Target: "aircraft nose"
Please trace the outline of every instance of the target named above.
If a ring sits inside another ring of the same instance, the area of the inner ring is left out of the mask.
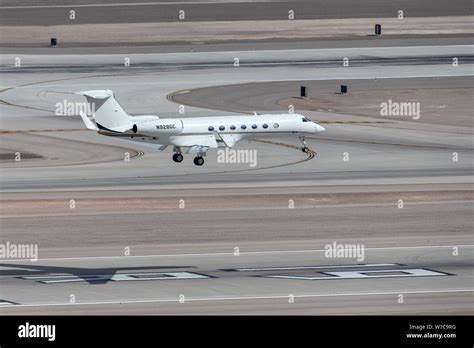
[[[321,126],[320,125],[315,123],[315,133],[319,133],[325,131],[325,128]]]

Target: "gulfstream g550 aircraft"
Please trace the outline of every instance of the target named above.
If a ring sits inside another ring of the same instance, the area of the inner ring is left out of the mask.
[[[305,134],[315,134],[324,131],[323,127],[298,114],[253,115],[186,118],[160,118],[154,115],[132,116],[128,115],[116,100],[112,91],[108,90],[79,91],[75,94],[83,95],[91,105],[91,109],[95,111],[95,123],[84,113],[80,113],[83,121],[88,129],[96,131],[100,134],[135,143],[160,150],[166,149],[169,145],[173,145],[173,161],[182,162],[184,153],[195,154],[194,163],[199,166],[203,165],[206,153],[210,148],[234,147],[239,140],[252,138],[288,135],[297,135],[303,143],[302,151],[308,151],[304,138]]]

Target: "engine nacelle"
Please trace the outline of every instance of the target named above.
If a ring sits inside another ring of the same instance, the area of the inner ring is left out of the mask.
[[[181,133],[183,129],[183,122],[179,119],[158,119],[134,124],[132,128],[133,133],[155,136],[153,135],[177,135]]]

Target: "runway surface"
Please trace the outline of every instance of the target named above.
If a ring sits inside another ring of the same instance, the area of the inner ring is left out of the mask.
[[[214,52],[211,56],[208,52],[147,54],[130,54],[126,56],[130,61],[130,66],[123,66],[124,58],[122,54],[113,55],[109,54],[55,55],[32,55],[2,54],[0,62],[3,72],[17,73],[26,72],[30,69],[41,70],[54,69],[56,75],[65,70],[69,71],[76,68],[81,72],[88,72],[87,68],[104,73],[110,70],[120,70],[125,75],[128,70],[139,69],[159,69],[169,68],[194,70],[205,68],[222,68],[266,67],[270,68],[274,65],[293,66],[298,70],[297,64],[314,68],[318,66],[327,67],[343,67],[343,59],[348,58],[350,67],[374,66],[378,68],[382,65],[397,66],[407,66],[418,65],[425,66],[436,64],[452,66],[452,57],[457,57],[460,64],[457,69],[451,69],[449,75],[459,76],[463,74],[472,75],[468,70],[474,57],[473,46],[468,44],[463,45],[427,46],[375,47],[362,47],[322,49],[274,50]],[[15,66],[14,61],[20,57],[21,66]],[[235,57],[239,59],[239,66],[234,66]],[[287,78],[292,75],[288,72],[284,72]],[[414,77],[418,77],[421,73],[414,73]],[[378,78],[378,77],[375,72],[371,75]]]
[[[425,188],[406,187],[402,193],[399,187],[372,187],[369,192],[362,187],[321,189],[316,187],[245,190],[177,191],[77,192],[77,206],[73,213],[66,204],[69,192],[4,194],[3,236],[6,240],[27,243],[33,233],[39,246],[38,261],[5,260],[0,263],[2,292],[0,312],[4,314],[41,313],[58,314],[77,313],[128,314],[365,314],[415,314],[471,313],[472,290],[472,223],[464,218],[472,211],[472,194],[463,186],[445,185]],[[336,240],[352,245],[364,245],[364,254],[334,257],[326,253],[326,247]],[[405,206],[400,208],[396,200],[404,198]],[[178,208],[181,198],[186,203],[184,208]],[[289,199],[294,201],[294,208],[287,207]]]
[[[77,43],[70,45],[66,43],[53,49],[56,54],[130,54],[131,50],[135,54],[152,53],[217,52],[271,50],[308,49],[369,47],[393,47],[416,46],[457,45],[473,44],[473,41],[469,35],[459,35],[454,37],[450,35],[439,35],[435,37],[427,34],[414,37],[400,36],[380,37],[373,40],[367,40],[367,38],[321,38],[280,40],[276,39],[265,41],[240,40],[236,42],[202,42],[195,44],[172,42],[168,44],[163,42],[159,45],[154,45],[138,42],[120,45],[103,43],[99,45],[85,44],[81,45]],[[51,54],[51,47],[46,47],[46,43],[44,42],[33,48],[20,45],[9,45],[2,47],[3,54],[27,55],[34,54]]]
[[[185,11],[185,21],[220,21],[288,19],[289,11],[293,10],[296,19],[349,18],[367,18],[398,17],[398,10],[403,10],[406,17],[425,17],[459,15],[472,15],[472,3],[468,0],[449,1],[443,0],[424,0],[420,1],[398,0],[394,2],[383,2],[375,0],[365,0],[356,2],[345,0],[334,0],[330,2],[321,0],[311,1],[184,1],[177,2],[163,1],[108,1],[94,2],[77,0],[65,2],[61,1],[21,1],[2,1],[0,8],[0,22],[4,25],[51,25],[104,23],[167,22],[179,21],[180,10]],[[75,18],[71,20],[69,10],[75,10]]]
[[[393,90],[396,90],[398,100],[403,99],[415,100],[420,103],[420,116],[404,117],[404,121],[414,121],[418,123],[441,124],[457,126],[472,126],[471,112],[473,105],[471,100],[474,77],[470,76],[449,77],[368,79],[356,80],[357,79],[326,80],[322,81],[310,80],[224,85],[181,91],[172,94],[167,97],[179,104],[191,105],[211,109],[219,109],[239,113],[247,113],[250,109],[262,114],[288,108],[290,104],[301,110],[342,113],[377,118],[381,122],[392,122],[394,117],[388,115],[384,116],[380,114],[380,104],[393,97]],[[301,86],[306,86],[308,98],[299,98],[298,93]],[[351,93],[344,95],[339,93],[341,85],[346,85]],[[361,99],[366,101],[358,106],[357,102]],[[414,59],[409,59],[410,63],[416,64]],[[289,95],[288,91],[293,91],[294,95]]]
[[[124,314],[177,313],[186,314],[236,314],[255,313],[251,306],[259,306],[259,314],[386,314],[391,313],[468,314],[473,311],[465,303],[472,301],[472,246],[460,246],[458,256],[452,256],[452,246],[402,247],[368,249],[365,262],[342,262],[324,257],[324,249],[314,250],[259,252],[242,253],[237,256],[232,253],[219,253],[138,257],[128,256],[104,258],[51,259],[34,263],[1,263],[2,297],[18,304],[4,303],[0,308],[3,314],[40,313],[46,310],[51,314],[91,313]]]
[[[257,108],[278,112],[288,111],[278,103],[283,98],[295,97],[294,82],[309,81],[314,94],[327,93],[342,81],[365,88],[375,81],[396,100],[404,89],[448,90],[458,88],[472,94],[472,45],[461,45],[349,49],[217,52],[211,57],[205,53],[138,54],[131,56],[133,64],[129,69],[123,68],[123,55],[21,55],[22,69],[11,67],[15,54],[1,56],[1,212],[2,242],[38,244],[38,261],[0,259],[0,314],[449,314],[473,314],[473,157],[472,126],[464,107],[449,115],[451,123],[421,122],[401,118],[385,119],[324,110],[296,110],[327,127],[321,135],[307,138],[311,154],[302,153],[299,141],[290,137],[242,142],[238,148],[258,151],[257,165],[219,163],[215,152],[210,152],[203,167],[194,166],[189,155],[180,165],[171,161],[171,152],[152,151],[86,131],[77,116],[55,116],[56,102],[83,100],[71,92],[89,89],[112,88],[123,107],[132,114],[156,114],[177,117],[180,103],[186,107],[181,117],[251,113]],[[326,255],[325,248],[334,243],[364,246],[364,257]],[[435,96],[423,102],[423,106],[440,106]],[[344,68],[340,60],[348,54],[354,64]],[[453,67],[452,56],[460,56],[460,65]],[[239,68],[232,65],[236,55],[241,58]],[[25,155],[20,161],[15,161],[15,152]],[[369,99],[360,99],[357,105],[365,105]]]

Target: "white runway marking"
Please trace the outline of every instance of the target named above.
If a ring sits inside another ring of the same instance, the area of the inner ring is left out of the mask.
[[[399,266],[399,264],[389,263],[381,263],[379,264],[362,264],[340,265],[314,266],[308,266],[286,267],[274,267],[252,268],[241,268],[231,269],[231,271],[245,272],[250,271],[250,272],[257,271],[264,271],[295,270],[318,269],[344,268],[351,268],[376,267],[395,266]]]
[[[338,297],[347,296],[375,296],[407,294],[426,294],[449,293],[453,293],[474,292],[474,289],[447,289],[445,290],[423,290],[405,291],[369,292],[347,293],[325,294],[293,294],[294,298]],[[77,302],[72,304],[68,302],[62,303],[47,303],[25,304],[18,304],[4,307],[37,307],[60,306],[100,305],[117,304],[129,304],[152,303],[175,303],[179,304],[179,298],[178,297],[171,299],[159,299],[137,300],[130,300],[100,301]],[[185,302],[212,301],[227,301],[250,300],[279,299],[289,299],[289,294],[279,295],[257,296],[225,297],[193,298],[186,298]]]
[[[236,257],[233,251],[229,252],[203,253],[164,254],[124,256],[95,256],[73,257],[43,258],[38,258],[38,261],[76,261],[85,260],[128,259],[152,258],[169,257],[192,257],[225,256],[231,256]],[[469,248],[474,247],[474,245],[461,245],[418,246],[381,247],[366,247],[365,251],[372,250],[374,251],[379,250],[392,250],[427,249],[435,249],[448,248],[452,249],[453,247],[462,248]],[[247,255],[269,254],[290,253],[304,253],[325,252],[325,249],[306,249],[304,250],[284,250],[262,251],[240,251],[240,256]],[[31,260],[19,259],[9,259],[7,260],[2,260],[1,263],[10,262],[14,263],[19,262],[32,262]]]
[[[449,274],[425,269],[391,269],[389,270],[367,270],[349,271],[327,272],[320,272],[325,276],[314,276],[280,275],[267,275],[262,277],[267,278],[290,279],[297,280],[323,280],[346,279],[390,278],[403,277],[416,277],[439,276],[446,276]]]
[[[0,307],[13,306],[17,305],[13,302],[8,301],[1,299],[0,300]]]
[[[204,279],[208,279],[211,277],[191,272],[147,272],[149,273],[108,274],[86,275],[63,275],[29,276],[22,276],[21,279],[27,280],[31,280],[47,284],[56,283],[84,282],[99,281],[133,281],[156,280],[161,280]]]

